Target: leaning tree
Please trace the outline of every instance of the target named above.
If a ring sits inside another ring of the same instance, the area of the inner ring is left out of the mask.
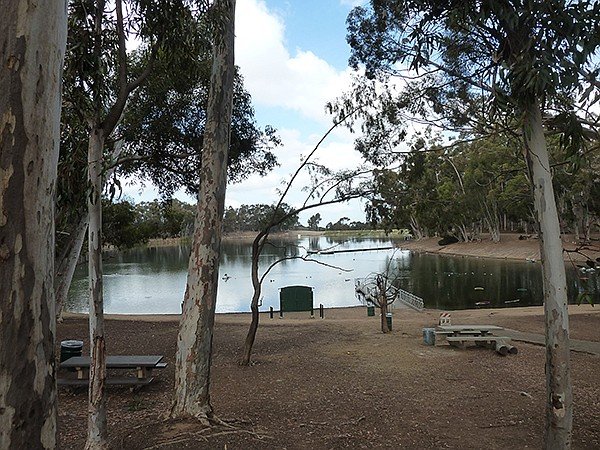
[[[321,145],[335,129],[358,112],[361,107],[351,109],[339,119],[335,121],[319,140],[315,146],[302,161],[287,181],[274,206],[271,215],[254,239],[252,244],[251,265],[251,277],[253,292],[250,305],[251,313],[251,321],[244,344],[240,365],[249,366],[260,319],[259,309],[263,283],[266,277],[276,265],[291,259],[299,259],[328,266],[305,255],[295,254],[286,256],[277,260],[260,272],[260,257],[268,241],[270,234],[276,230],[281,224],[302,212],[349,201],[353,199],[368,197],[372,191],[371,174],[371,169],[363,167],[353,170],[347,170],[335,172],[317,162],[314,157]],[[306,194],[303,203],[288,209],[284,201],[294,187],[294,183],[302,172],[309,172],[312,184],[303,188]],[[321,219],[317,212],[311,219],[317,217],[316,222]]]

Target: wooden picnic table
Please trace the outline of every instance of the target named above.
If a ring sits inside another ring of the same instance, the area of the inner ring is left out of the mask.
[[[107,369],[113,369],[136,370],[136,377],[107,377],[107,384],[132,385],[144,385],[148,384],[153,380],[152,375],[152,370],[158,368],[165,368],[167,364],[162,362],[163,355],[116,355],[112,356],[107,356],[106,363]],[[77,373],[77,378],[58,378],[59,385],[70,385],[74,386],[85,385],[89,383],[90,356],[79,356],[69,358],[60,364],[60,369],[74,369]]]

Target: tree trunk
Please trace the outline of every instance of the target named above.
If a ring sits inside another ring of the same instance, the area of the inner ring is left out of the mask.
[[[212,408],[209,395],[213,332],[217,292],[219,259],[227,175],[227,164],[230,133],[234,74],[234,30],[235,0],[216,0],[213,6],[224,12],[224,19],[217,34],[213,50],[213,61],[202,162],[200,189],[197,206],[196,221],[185,294],[177,344],[175,384],[175,394],[171,417],[194,417],[204,421],[212,416]]]
[[[417,219],[413,216],[411,214],[410,219],[410,225],[414,236],[416,240],[421,240],[424,236],[424,234],[422,229],[419,224]]]
[[[253,243],[251,275],[254,291],[251,306],[251,322],[244,345],[243,355],[239,365],[248,366],[250,363],[251,355],[259,323],[259,301],[262,288],[258,273],[259,265],[260,250],[262,246],[259,244],[262,238],[259,234]]]
[[[83,245],[88,225],[88,218],[87,214],[82,217],[69,240],[65,254],[58,263],[55,273],[55,278],[54,282],[56,302],[56,320],[61,321],[63,309],[66,301],[72,280]]]
[[[67,15],[65,1],[32,2],[21,0],[1,1],[0,38],[0,322],[0,448],[56,448],[55,305],[53,286],[54,264],[54,200],[60,137],[61,78],[67,35]]]
[[[89,306],[90,362],[89,402],[88,407],[88,434],[85,449],[107,449],[106,408],[105,381],[106,377],[103,300],[102,263],[102,238],[101,234],[102,220],[102,205],[101,201],[102,183],[102,162],[104,142],[104,134],[99,126],[91,126],[88,151],[88,178],[91,191],[88,197],[88,206],[89,224],[88,228]]]
[[[387,319],[388,306],[387,303],[385,296],[380,294],[379,303],[380,303],[381,319],[381,327],[382,333],[387,333],[390,331],[388,326]]]
[[[495,205],[492,209],[485,200],[482,203],[484,208],[485,214],[485,220],[487,224],[489,233],[491,238],[494,243],[500,242],[500,220],[497,209]]]
[[[565,267],[562,254],[562,244],[548,155],[539,106],[535,101],[526,113],[524,125],[524,132],[526,143],[524,151],[533,186],[535,208],[537,215],[543,278],[546,345],[546,383],[547,391],[545,449],[561,449],[570,448],[572,431],[572,389],[570,375],[569,331]]]

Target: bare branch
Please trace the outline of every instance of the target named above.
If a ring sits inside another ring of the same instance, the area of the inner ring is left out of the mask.
[[[261,285],[265,278],[272,269],[277,265],[285,261],[292,260],[301,260],[315,263],[320,265],[338,270],[345,272],[352,272],[354,269],[347,269],[310,258],[310,255],[303,255],[305,256],[295,255],[297,256],[292,256],[281,258],[271,264],[266,270],[260,278]]]

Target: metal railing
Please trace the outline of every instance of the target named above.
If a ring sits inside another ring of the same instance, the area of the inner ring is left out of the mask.
[[[409,292],[391,285],[390,289],[394,292],[396,299],[405,305],[420,312],[424,310],[424,303],[421,298]],[[377,294],[376,291],[377,288],[374,282],[366,283],[357,278],[355,281],[355,291],[357,296],[361,301],[375,303],[374,300]]]

